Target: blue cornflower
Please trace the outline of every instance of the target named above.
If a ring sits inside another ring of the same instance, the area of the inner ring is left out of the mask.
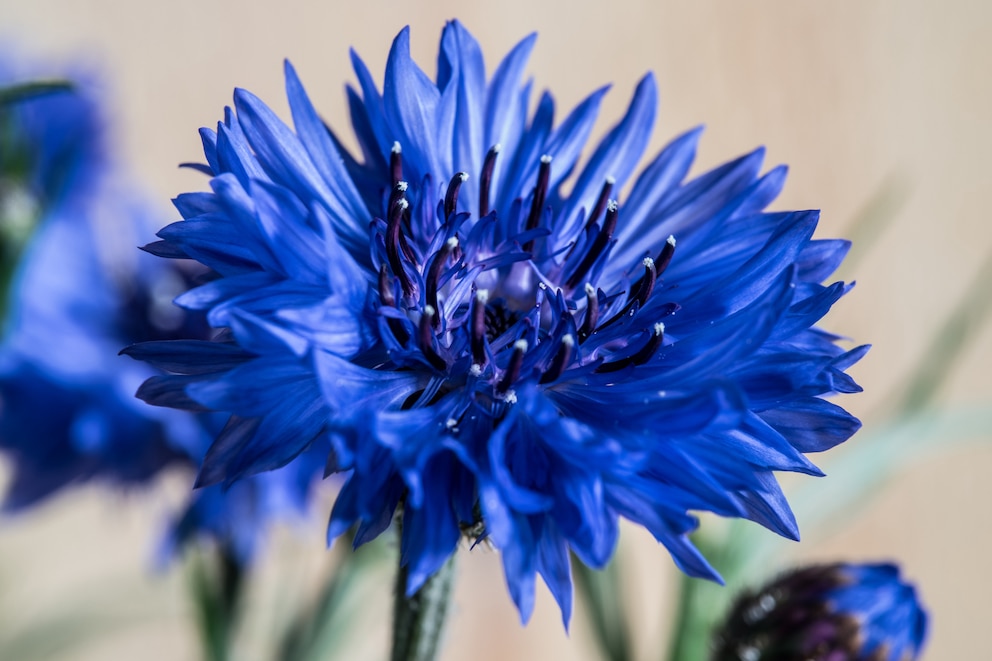
[[[132,397],[136,388],[157,371],[117,355],[122,344],[179,337],[209,337],[210,330],[200,315],[185,313],[170,302],[196,279],[198,271],[139,253],[133,248],[158,221],[103,157],[97,106],[86,85],[77,85],[77,91],[47,94],[2,109],[8,131],[0,142],[0,154],[16,154],[23,167],[7,172],[9,186],[26,186],[36,198],[40,224],[28,244],[14,276],[5,331],[0,350],[0,450],[12,464],[12,477],[2,505],[8,511],[26,510],[67,486],[93,480],[120,486],[144,485],[169,467],[188,467],[199,462],[224,419],[152,407]],[[296,468],[249,480],[228,494],[219,488],[195,492],[167,536],[167,552],[197,535],[220,540],[239,560],[248,561],[269,519],[304,510],[308,492],[324,461],[317,463],[300,462]],[[37,188],[32,182],[50,182]]]
[[[461,24],[451,21],[443,31],[435,81],[411,61],[407,28],[392,43],[381,93],[358,55],[351,56],[361,91],[347,88],[353,128],[363,155],[354,157],[320,119],[291,64],[284,66],[294,132],[254,95],[239,89],[216,130],[201,129],[211,192],[184,193],[174,201],[183,219],[161,230],[147,250],[165,257],[195,259],[213,271],[214,279],[176,299],[224,333],[223,341],[150,342],[127,352],[174,373],[148,381],[139,395],[153,403],[181,408],[204,406],[233,415],[200,467],[199,485],[225,484],[285,465],[316,443],[331,442],[327,471],[348,473],[329,520],[329,540],[357,525],[356,545],[378,536],[402,512],[401,558],[410,595],[451,557],[463,535],[488,539],[501,553],[510,593],[525,621],[532,611],[536,575],[541,574],[568,619],[571,607],[570,551],[593,568],[605,565],[614,550],[620,517],[642,525],[667,547],[678,566],[693,576],[719,578],[687,538],[698,524],[690,509],[750,519],[793,539],[798,528],[772,471],[820,472],[804,455],[847,440],[860,423],[823,395],[860,390],[844,371],[864,354],[865,347],[843,351],[833,335],[812,327],[850,285],[820,285],[842,261],[849,244],[838,240],[812,240],[818,212],[764,212],[784,184],[784,166],[761,175],[762,149],[688,180],[700,129],[690,130],[667,146],[634,178],[654,120],[658,94],[651,74],[639,83],[625,116],[578,165],[606,88],[595,91],[556,126],[553,98],[545,92],[530,116],[531,85],[520,83],[535,36],[526,37],[487,78],[480,46]]]
[[[814,566],[792,571],[774,580],[757,592],[744,593],[732,608],[715,639],[713,661],[770,661],[798,659],[813,661],[913,661],[919,655],[926,637],[928,619],[913,586],[901,580],[898,567],[891,564],[838,564]]]

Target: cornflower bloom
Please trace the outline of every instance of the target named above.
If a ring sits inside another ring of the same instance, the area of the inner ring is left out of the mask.
[[[530,115],[531,83],[521,81],[535,35],[521,40],[488,77],[479,44],[457,20],[443,30],[435,80],[410,59],[408,29],[401,30],[390,49],[382,92],[354,51],[352,61],[361,91],[347,87],[352,124],[362,155],[352,155],[318,115],[292,65],[284,65],[294,131],[250,92],[240,89],[215,130],[201,129],[210,191],[180,194],[174,202],[183,219],[163,229],[147,250],[164,257],[194,259],[210,269],[215,279],[178,297],[178,305],[205,313],[224,341],[156,342],[129,348],[128,353],[174,373],[148,381],[141,395],[150,403],[180,408],[203,406],[232,415],[200,467],[199,485],[228,484],[287,464],[316,443],[331,442],[326,471],[348,474],[330,516],[329,541],[356,525],[356,545],[377,537],[402,512],[401,562],[410,596],[453,555],[461,537],[486,538],[500,551],[509,591],[525,621],[532,611],[536,575],[541,574],[568,620],[571,608],[570,551],[589,566],[602,567],[613,553],[621,517],[646,527],[670,552],[677,566],[693,576],[719,578],[687,538],[698,524],[690,509],[750,519],[793,539],[798,528],[772,471],[821,472],[804,456],[847,440],[860,423],[823,396],[860,390],[845,372],[867,349],[839,349],[835,336],[813,326],[850,287],[842,282],[823,285],[849,249],[846,241],[812,239],[819,212],[765,212],[785,182],[784,166],[762,173],[762,148],[689,179],[699,128],[677,137],[634,176],[653,125],[658,94],[651,74],[640,81],[625,115],[579,164],[606,88],[597,89],[556,125],[552,96],[544,92]]]

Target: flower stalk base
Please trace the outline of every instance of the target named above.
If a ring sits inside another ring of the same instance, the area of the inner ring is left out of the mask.
[[[395,596],[391,661],[431,661],[436,658],[439,650],[439,643],[448,611],[449,599],[455,576],[454,553],[441,568],[411,597],[406,595],[408,569],[402,565],[398,570]]]

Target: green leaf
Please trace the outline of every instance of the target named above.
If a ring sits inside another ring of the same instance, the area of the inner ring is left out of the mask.
[[[573,556],[572,568],[577,588],[582,595],[587,606],[595,637],[605,658],[611,661],[626,661],[631,658],[630,645],[630,637],[626,615],[624,611],[621,581],[620,556],[617,552],[603,570],[593,570]]]
[[[68,80],[51,79],[53,80],[36,80],[0,87],[0,107],[49,94],[72,91],[75,86]]]

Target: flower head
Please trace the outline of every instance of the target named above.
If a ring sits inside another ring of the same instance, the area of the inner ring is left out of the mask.
[[[844,241],[812,240],[818,212],[764,212],[785,181],[784,167],[761,174],[762,149],[688,180],[699,129],[680,135],[634,177],[651,129],[657,100],[653,76],[641,80],[624,117],[579,165],[605,88],[597,90],[557,124],[549,93],[530,115],[531,84],[520,83],[535,36],[527,37],[487,76],[480,47],[461,24],[451,21],[443,31],[436,79],[432,80],[411,60],[406,28],[392,42],[381,93],[359,56],[351,54],[361,92],[348,88],[352,124],[363,155],[352,156],[318,115],[291,64],[284,67],[293,130],[254,95],[239,89],[217,130],[201,129],[211,192],[182,194],[174,201],[184,219],[163,229],[147,250],[166,257],[190,257],[212,269],[215,279],[178,297],[179,305],[205,313],[224,341],[139,344],[127,352],[175,373],[144,392],[147,401],[172,406],[204,406],[233,415],[200,467],[200,485],[225,484],[287,464],[315,442],[331,441],[328,470],[349,472],[330,517],[329,539],[357,525],[356,544],[379,536],[402,508],[402,555],[411,594],[451,556],[463,534],[487,537],[500,550],[511,595],[525,620],[532,610],[536,574],[544,578],[568,619],[571,606],[570,550],[590,566],[603,567],[613,552],[620,517],[643,525],[668,548],[679,567],[695,576],[719,578],[687,538],[698,524],[690,509],[746,518],[795,539],[798,529],[772,471],[819,472],[803,453],[827,449],[853,434],[859,422],[821,396],[859,389],[844,372],[866,349],[844,350],[814,325],[849,288],[843,283],[821,285],[848,250]]]
[[[713,661],[768,661],[806,658],[811,661],[911,661],[917,658],[926,636],[927,616],[918,599],[914,587],[902,581],[897,567],[890,564],[863,565],[834,564],[808,567],[790,572],[776,579],[755,593],[746,593],[737,601],[717,635]]]
[[[10,155],[22,150],[23,162],[38,165],[23,171],[7,171],[9,186],[26,185],[37,193],[39,226],[28,243],[11,284],[8,315],[0,353],[0,449],[14,469],[2,506],[8,511],[26,510],[70,485],[93,481],[122,486],[144,485],[167,468],[198,463],[224,418],[158,409],[133,398],[134,390],[157,371],[116,355],[124,343],[210,335],[202,316],[180,310],[170,303],[203,270],[155,259],[132,248],[159,221],[102,157],[94,116],[97,104],[88,85],[77,85],[76,90],[39,96],[3,109],[3,118],[12,123],[0,141],[0,154]],[[228,546],[239,559],[248,560],[269,519],[302,510],[312,479],[324,462],[319,464],[300,462],[292,469],[249,480],[230,493],[208,490],[196,493],[168,537],[168,552],[195,536],[209,536]],[[59,186],[34,190],[30,185],[35,176],[51,182],[58,172]]]

